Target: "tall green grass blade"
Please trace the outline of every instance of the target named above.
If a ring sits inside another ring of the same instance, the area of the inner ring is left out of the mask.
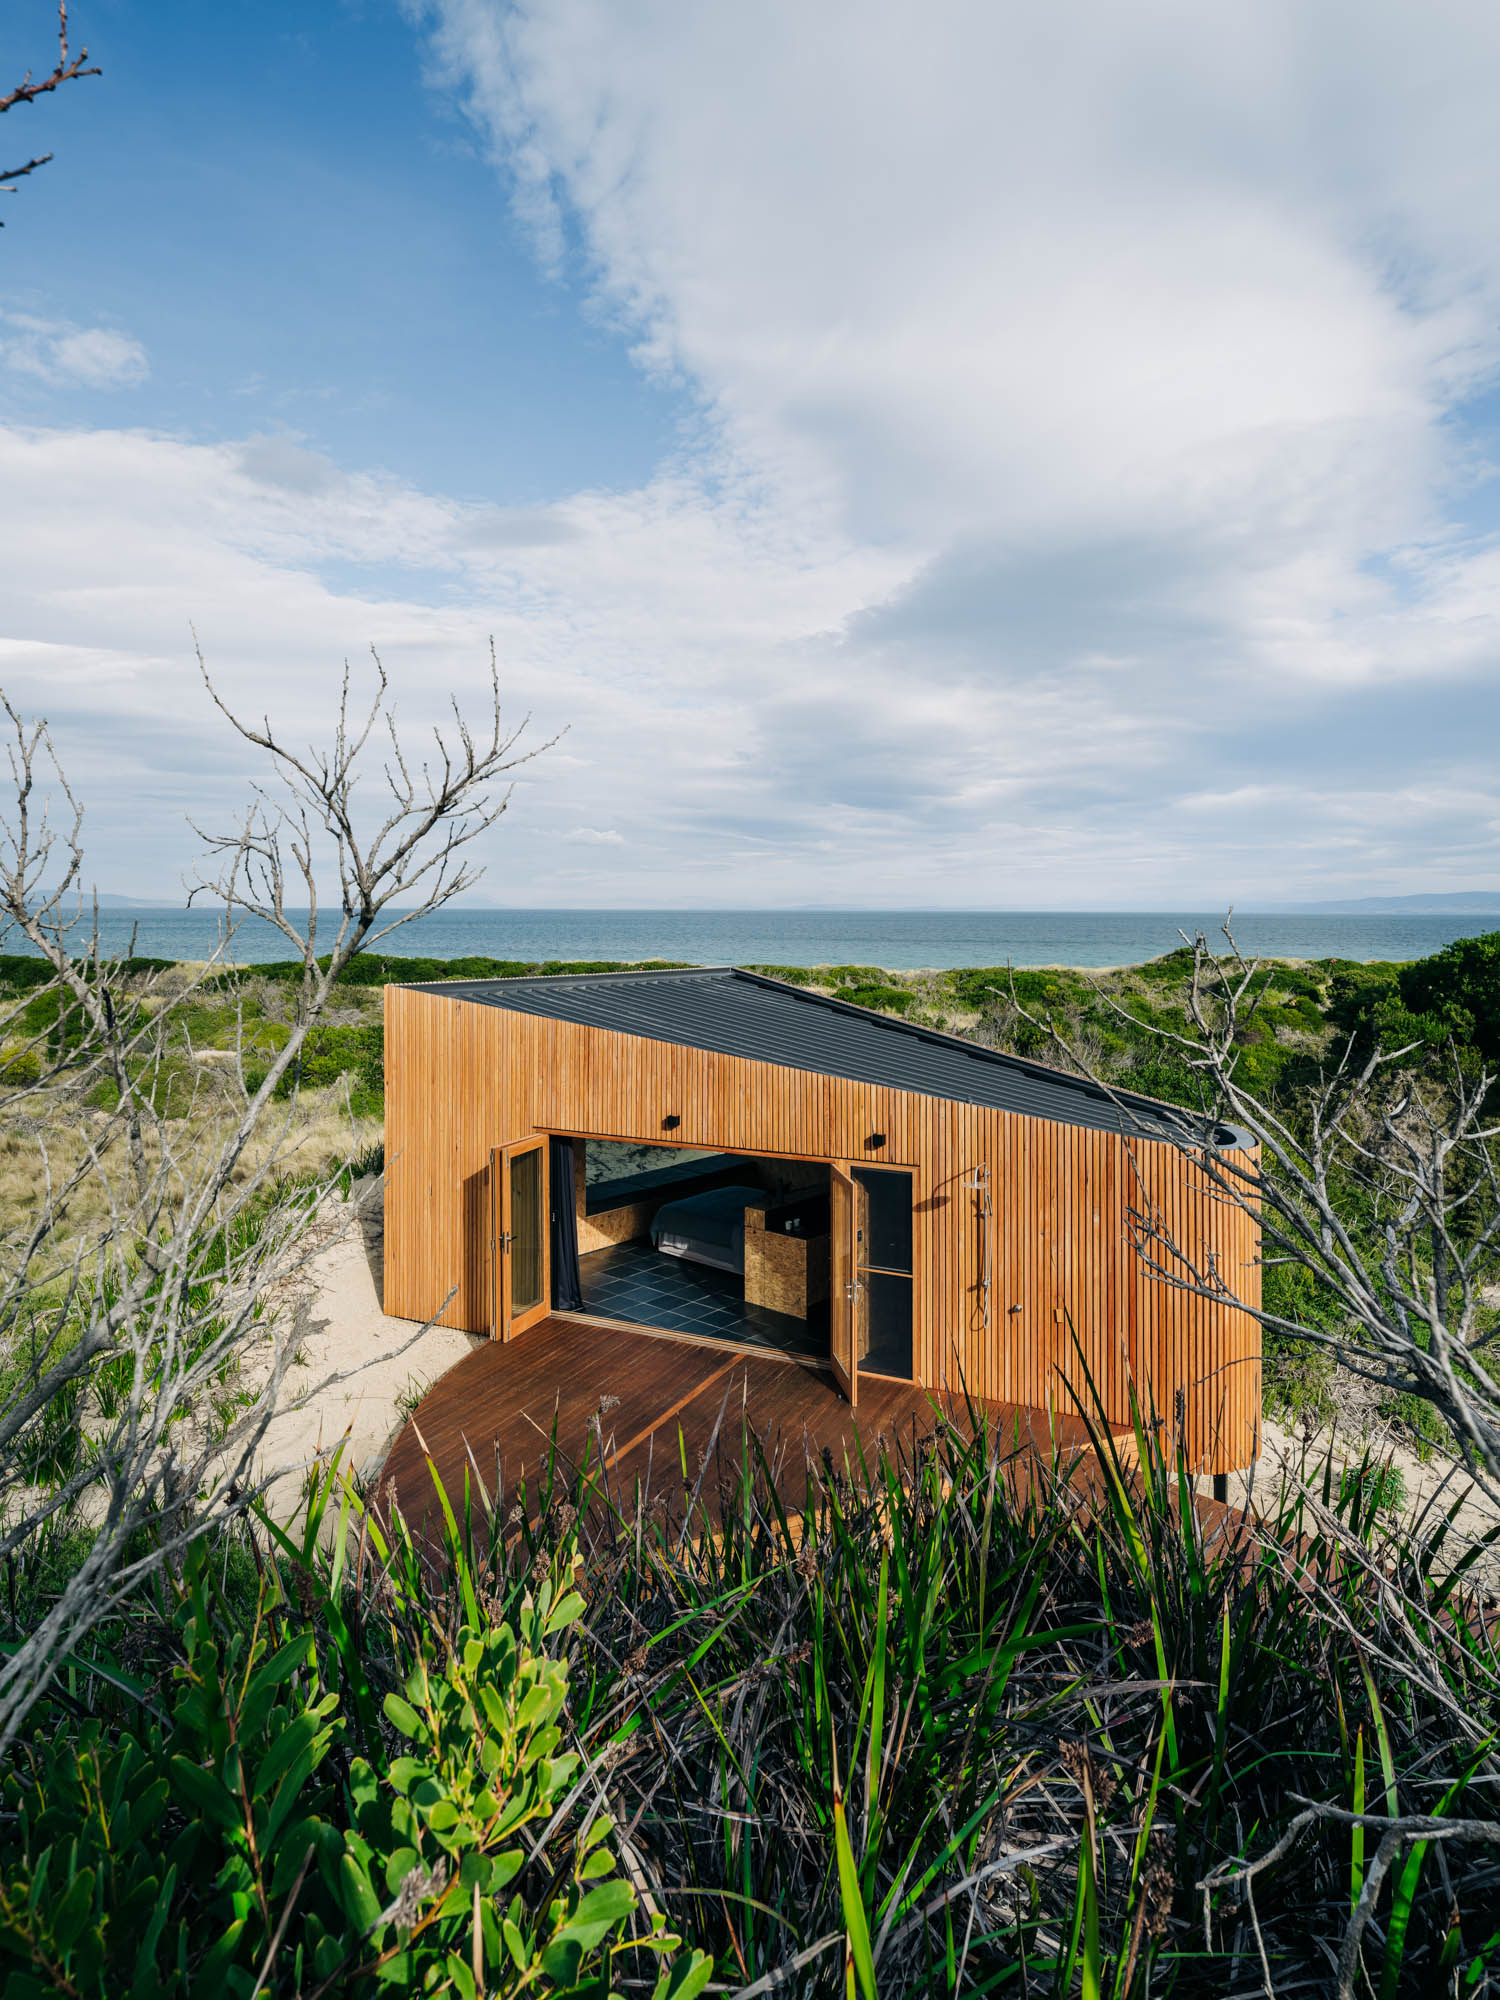
[[[1080,1849],[1080,1874],[1083,1898],[1083,1954],[1080,1991],[1081,2000],[1101,2000],[1102,1988],[1100,1939],[1100,1891],[1095,1817],[1091,1790],[1086,1796],[1085,1823]]]
[[[1374,1680],[1363,1652],[1356,1654],[1371,1708],[1372,1719],[1384,1781],[1387,1813],[1393,1819],[1399,1817],[1400,1810],[1395,1763],[1384,1712]]]
[[[1431,1841],[1415,1840],[1393,1888],[1391,1909],[1388,1919],[1379,2000],[1396,2000],[1400,1988],[1402,1963],[1425,1860]],[[1436,1807],[1434,1816],[1440,1818],[1450,1813],[1481,1763],[1485,1760],[1494,1740],[1491,1736],[1475,1753],[1467,1769],[1446,1791]]]
[[[858,1869],[849,1836],[841,1784],[839,1779],[836,1742],[830,1737],[830,1747],[833,1769],[833,1809],[836,1861],[841,1903],[847,1940],[846,1973],[846,1992],[852,1997],[856,1977],[862,2000],[878,2000],[868,1923]]]

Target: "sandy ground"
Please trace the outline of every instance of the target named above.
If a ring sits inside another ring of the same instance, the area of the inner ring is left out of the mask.
[[[262,1447],[261,1472],[274,1478],[266,1500],[272,1516],[284,1524],[298,1513],[308,1469],[344,1442],[342,1464],[362,1478],[373,1479],[416,1397],[480,1342],[476,1337],[454,1329],[385,1317],[381,1303],[382,1251],[381,1211],[378,1192],[356,1221],[313,1262],[305,1295],[298,1303],[304,1330],[290,1384],[292,1396],[307,1399],[305,1407],[285,1410],[274,1419]],[[353,1370],[351,1378],[320,1389],[330,1376]]]
[[[1295,1484],[1299,1480],[1320,1493],[1324,1466],[1331,1446],[1336,1468],[1360,1464],[1367,1452],[1373,1464],[1390,1464],[1403,1475],[1406,1498],[1400,1514],[1409,1523],[1420,1523],[1423,1532],[1432,1533],[1457,1500],[1463,1500],[1444,1545],[1441,1568],[1446,1568],[1495,1525],[1500,1514],[1449,1458],[1435,1449],[1424,1464],[1415,1450],[1383,1429],[1364,1433],[1333,1428],[1303,1434],[1266,1419],[1262,1423],[1262,1456],[1252,1476],[1232,1474],[1227,1485],[1229,1504],[1268,1513],[1276,1507],[1283,1479]],[[1500,1555],[1493,1553],[1479,1562],[1491,1586],[1500,1581]]]

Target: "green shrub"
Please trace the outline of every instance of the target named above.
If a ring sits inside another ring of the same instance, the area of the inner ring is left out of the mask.
[[[1185,984],[1191,977],[1194,967],[1194,952],[1190,946],[1181,946],[1134,969],[1138,977],[1155,984]]]
[[[1317,1431],[1331,1422],[1338,1412],[1333,1393],[1335,1367],[1332,1352],[1315,1342],[1268,1330],[1263,1341],[1263,1392],[1267,1411],[1292,1423]]]
[[[817,984],[827,987],[879,986],[887,983],[887,976],[882,968],[871,966],[845,965],[832,965],[813,968]]]
[[[736,1436],[717,1459],[670,1478],[654,1492],[570,1488],[584,1521],[591,1618],[575,1675],[575,1713],[621,1746],[614,1773],[638,1848],[677,1892],[728,1986],[780,1990],[792,1954],[821,1939],[838,1948],[787,1989],[805,1998],[845,1990],[836,1953],[867,1942],[879,1994],[945,1996],[996,1993],[1216,1996],[1242,1989],[1245,1904],[1235,1891],[1198,1889],[1217,1866],[1265,1856],[1310,1797],[1348,1806],[1379,1733],[1405,1811],[1451,1806],[1496,1821],[1487,1786],[1462,1787],[1484,1754],[1483,1724],[1469,1743],[1455,1714],[1487,1714],[1500,1692],[1479,1598],[1400,1536],[1392,1486],[1372,1467],[1322,1472],[1324,1516],[1261,1484],[1262,1534],[1206,1533],[1185,1476],[1146,1429],[1136,1436],[1140,1467],[1099,1477],[1068,1459],[1012,1462],[1006,1426],[968,1436],[969,1412],[914,1446],[827,1467],[801,1500],[784,1456],[775,1493],[757,1441]],[[1417,1860],[1383,1891],[1365,1961],[1373,1990],[1429,1992],[1448,1959],[1495,1968],[1500,1882],[1476,1844],[1447,1881]],[[1350,1832],[1333,1823],[1310,1828],[1254,1888],[1272,1988],[1323,1990],[1350,1911]],[[456,1531],[480,1550],[516,1534],[515,1561],[544,1559],[567,1510],[544,1480],[520,1512]],[[1389,1576],[1397,1578],[1439,1682],[1414,1683],[1386,1644],[1366,1655],[1361,1635],[1380,1630]],[[1347,1561],[1350,1528],[1388,1537],[1370,1574]]]
[[[943,978],[957,1005],[965,1011],[984,1012],[1009,996],[1011,975],[1008,967],[994,968],[964,968],[944,973]]]
[[[38,1081],[44,1071],[40,1052],[33,1048],[22,1048],[0,1053],[0,1084],[18,1088]]]
[[[745,970],[800,987],[807,987],[817,983],[812,968],[761,964],[748,966]]]
[[[1267,1856],[1310,1799],[1356,1811],[1457,1812],[1493,1828],[1497,1803],[1478,1774],[1500,1689],[1483,1600],[1452,1561],[1409,1541],[1378,1467],[1322,1468],[1322,1509],[1260,1489],[1261,1530],[1231,1534],[1199,1517],[1187,1472],[1142,1424],[1134,1465],[1029,1455],[972,1410],[917,1442],[811,1468],[800,1500],[784,1453],[775,1486],[757,1439],[726,1432],[718,1455],[639,1492],[544,1454],[538,1481],[491,1512],[471,1482],[422,1536],[350,1510],[351,1537],[327,1534],[326,1484],[303,1537],[252,1568],[239,1545],[194,1548],[160,1618],[117,1620],[36,1717],[9,1778],[0,1825],[0,1941],[16,1996],[223,1993],[232,2000],[402,1993],[691,1996],[709,1982],[808,2000],[826,1993],[1223,1996],[1245,1977],[1245,1899],[1214,1872]],[[1375,1992],[1483,1991],[1500,1963],[1500,1884],[1483,1843],[1451,1841],[1440,1868],[1409,1844],[1381,1887],[1362,1968]],[[1351,1909],[1351,1829],[1317,1821],[1254,1882],[1267,1987],[1326,1991]],[[621,1882],[599,1792],[606,1784],[644,1880],[716,1963],[687,1954]],[[1347,1559],[1351,1532],[1384,1536],[1370,1570]],[[359,1551],[354,1577],[323,1543]]]
[[[452,980],[513,978],[531,976],[676,969],[684,962],[655,960],[639,962],[587,961],[523,961],[474,956],[446,960],[384,953],[358,953],[340,974],[340,983],[351,987],[430,983]],[[251,975],[282,982],[301,982],[302,967],[299,961],[281,960],[251,965],[217,976],[219,984],[232,985]],[[326,954],[320,961],[325,967],[329,961]]]
[[[911,990],[880,983],[841,985],[835,991],[833,997],[842,1002],[885,1013],[906,1014],[914,1004],[916,997]]]
[[[1402,1004],[1414,1015],[1431,1017],[1442,1023],[1461,1041],[1470,1041],[1488,1060],[1500,1059],[1500,931],[1457,939],[1432,956],[1399,969],[1398,984]]]
[[[1403,1514],[1407,1503],[1407,1488],[1404,1474],[1400,1468],[1389,1462],[1375,1462],[1367,1455],[1361,1465],[1346,1468],[1339,1477],[1339,1505],[1342,1512],[1356,1511],[1369,1519]]]
[[[378,1023],[342,1025],[317,1025],[310,1029],[298,1054],[278,1084],[277,1095],[288,1096],[297,1088],[324,1088],[347,1076],[352,1079],[351,1104],[357,1115],[378,1113],[384,1101],[383,1026]]]
[[[39,993],[24,1006],[16,1024],[17,1030],[28,1037],[44,1037],[49,1059],[60,1060],[82,1043],[87,1029],[87,1017],[82,1007],[61,988],[52,987]]]
[[[28,954],[24,955],[0,955],[0,986],[13,993],[19,994],[50,983],[54,976],[51,964],[40,956]]]
[[[1380,1405],[1380,1414],[1411,1440],[1420,1460],[1425,1463],[1431,1459],[1435,1447],[1452,1444],[1451,1433],[1431,1402],[1410,1392],[1401,1392],[1388,1396]]]
[[[403,1993],[610,1993],[615,1961],[630,1957],[659,2000],[691,2000],[710,1975],[704,1959],[674,1956],[678,1940],[660,1922],[639,1926],[634,1888],[617,1876],[611,1826],[563,1733],[570,1678],[558,1651],[582,1608],[582,1598],[549,1575],[505,1617],[475,1614],[450,1632],[422,1618],[391,1628],[400,1683],[379,1699],[380,1649],[355,1636],[340,1610],[340,1562],[283,1541],[283,1571],[267,1570],[248,1610],[202,1542],[192,1548],[169,1624],[154,1637],[158,1671],[142,1682],[110,1665],[94,1715],[30,1734],[6,1779],[0,1835],[0,1946],[13,1962],[3,1990],[17,2000],[50,1994],[163,2000],[167,1994],[292,1995]]]

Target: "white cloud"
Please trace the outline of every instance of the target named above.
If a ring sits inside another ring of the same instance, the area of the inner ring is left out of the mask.
[[[1486,232],[1498,186],[1484,81],[1500,45],[1496,19],[1475,5],[1379,6],[1359,37],[1322,36],[1293,2],[1200,9],[1178,0],[1057,11],[1041,0],[922,9],[907,0],[834,0],[812,21],[796,0],[770,0],[754,21],[672,0],[622,11],[599,0],[442,0],[438,46],[533,212],[538,188],[578,218],[604,297],[639,329],[645,355],[697,383],[735,452],[805,501],[824,500],[865,533],[930,542],[983,527],[1028,541],[1076,533],[1143,507],[1163,531],[1205,510],[1316,508],[1334,538],[1409,532],[1423,520],[1419,483],[1437,398],[1491,366],[1495,272]]]
[[[1222,868],[1273,885],[1303,867],[1353,866],[1347,849],[1302,860],[1294,830],[1322,826],[1310,788],[1357,797],[1371,849],[1390,869],[1445,865],[1412,818],[1395,853],[1365,775],[1436,775],[1493,700],[1500,643],[1500,555],[1463,509],[1492,506],[1489,440],[1465,431],[1464,399],[1500,376],[1500,157],[1490,140],[1500,17],[1474,0],[1376,1],[1359,24],[1285,0],[1150,0],[1132,9],[962,0],[936,11],[909,0],[770,0],[754,17],[667,0],[623,10],[595,0],[432,0],[435,74],[462,95],[549,260],[580,241],[602,307],[633,331],[642,363],[690,384],[702,401],[704,474],[754,496],[787,545],[839,546],[895,579],[849,612],[838,643],[811,645],[746,708],[756,754],[734,768],[739,820],[778,791],[815,800],[836,846],[816,889],[837,894],[848,855],[940,895],[987,850],[1000,872],[973,895],[1116,893]],[[1163,817],[1179,769],[1241,803],[1246,839],[1203,850]],[[1294,801],[1262,811],[1262,787],[1289,769]],[[862,817],[841,847],[835,789]],[[1459,865],[1495,871],[1483,831]]]
[[[749,17],[672,0],[619,9],[597,0],[449,0],[432,12],[440,66],[469,102],[549,258],[582,242],[602,309],[700,404],[699,432],[639,491],[578,491],[526,509],[475,505],[328,459],[291,434],[204,445],[130,432],[1,433],[0,670],[18,699],[51,709],[102,800],[103,851],[153,852],[165,881],[181,865],[181,814],[236,797],[248,770],[201,703],[185,638],[190,616],[233,696],[308,733],[324,728],[343,656],[379,644],[413,727],[439,716],[447,688],[478,696],[493,630],[514,704],[567,744],[531,768],[493,845],[495,902],[1014,904],[1221,902],[1493,880],[1500,804],[1483,750],[1500,731],[1500,544],[1463,514],[1489,505],[1486,440],[1465,430],[1462,398],[1500,372],[1500,168],[1490,106],[1500,15],[1449,0],[1419,11],[1379,0],[1354,33],[1290,0],[1076,5],[771,0]]]
[[[137,386],[149,373],[148,357],[140,341],[109,328],[81,328],[68,321],[49,320],[22,313],[0,312],[0,361],[13,370],[53,384],[103,388]]]
[[[100,887],[138,893],[173,885],[195,851],[184,817],[214,824],[242,797],[255,767],[210,711],[191,661],[189,618],[229,698],[305,741],[326,735],[343,660],[378,645],[413,737],[442,718],[450,688],[470,707],[482,700],[493,631],[512,717],[531,711],[536,741],[568,725],[565,742],[523,772],[514,807],[487,845],[486,897],[501,903],[856,903],[1043,906],[1316,895],[1326,883],[1405,887],[1490,876],[1500,801],[1476,751],[1500,726],[1500,683],[1472,679],[1500,602],[1483,557],[1450,550],[1435,589],[1458,608],[1444,671],[1470,726],[1457,751],[1441,685],[1291,689],[1273,707],[1220,662],[1184,675],[1180,634],[1165,669],[1094,650],[1066,675],[1051,665],[1070,631],[1087,640],[1101,609],[1021,573],[997,607],[990,572],[941,576],[930,604],[906,561],[788,519],[741,488],[666,476],[640,493],[577,495],[556,510],[567,534],[495,544],[471,531],[487,511],[356,471],[294,487],[245,476],[246,444],[202,447],[137,432],[0,432],[0,488],[10,497],[0,551],[0,681],[21,707],[47,713],[91,811],[90,853]],[[1414,656],[1431,607],[1379,594],[1348,643],[1365,647],[1372,619]],[[1125,556],[1146,618],[1172,633],[1172,576]],[[1012,633],[1008,654],[990,658],[973,637],[998,621]]]

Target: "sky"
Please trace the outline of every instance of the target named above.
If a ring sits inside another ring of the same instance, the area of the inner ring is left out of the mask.
[[[219,0],[72,0],[73,28],[104,72],[0,119],[0,165],[56,154],[0,206],[0,685],[20,713],[44,715],[86,811],[89,874],[105,892],[178,901],[200,846],[189,825],[227,825],[261,774],[201,688],[193,631],[226,698],[307,743],[328,738],[344,665],[380,651],[414,742],[456,701],[482,712],[493,636],[509,714],[541,745],[483,850],[482,902],[539,907],[1192,908],[1500,886],[1500,135],[1493,109],[1500,12],[1477,1],[944,0],[705,7],[693,0]],[[56,18],[45,0],[12,0],[0,32],[0,89],[52,61]]]

